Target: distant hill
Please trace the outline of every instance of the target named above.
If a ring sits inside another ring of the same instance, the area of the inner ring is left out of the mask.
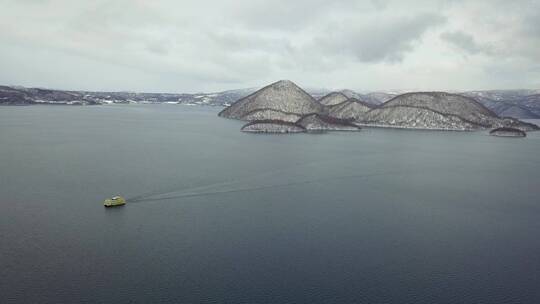
[[[349,99],[346,95],[340,92],[332,92],[328,94],[319,99],[318,98],[319,104],[320,103],[326,106],[329,106],[341,103]]]
[[[471,98],[460,95],[443,92],[416,92],[414,93],[407,93],[397,96],[383,104],[382,107],[385,108],[395,106],[404,106],[424,108],[448,115],[453,115],[458,116],[473,123],[480,125],[488,125],[491,118],[496,118],[497,114],[487,108],[475,100]]]
[[[257,89],[249,89],[233,90],[214,93],[197,93],[193,94],[181,93],[147,93],[125,92],[104,92],[82,91],[70,91],[20,87],[0,86],[0,104],[7,105],[57,104],[58,105],[84,105],[139,103],[168,103],[198,105],[225,106],[253,92]]]
[[[381,126],[390,126],[410,128],[440,129],[451,130],[471,130],[504,127],[512,127],[527,131],[539,129],[534,125],[522,122],[516,119],[505,119],[500,117],[494,112],[472,98],[460,95],[443,92],[416,92],[399,95],[390,100],[378,107],[367,112],[364,116],[359,119],[359,122],[366,124],[375,124]]]
[[[350,90],[342,90],[339,92],[345,95],[349,98],[353,98],[374,105],[379,105],[386,102],[399,94],[392,92],[372,92],[363,94]]]
[[[328,111],[330,116],[340,119],[352,120],[357,121],[361,119],[365,113],[376,107],[375,105],[364,102],[359,100],[355,98],[350,98],[343,102],[336,104],[328,106]]]
[[[258,89],[253,88],[233,90],[211,93],[152,93],[118,92],[74,91],[34,88],[28,88],[17,86],[0,86],[0,105],[21,105],[44,104],[73,105],[91,105],[121,103],[162,103],[196,105],[227,106],[238,100],[251,94]],[[488,91],[478,91],[458,92],[457,94],[472,98],[479,102],[499,116],[504,117],[511,117],[521,119],[540,119],[540,90],[492,90]],[[321,103],[328,105],[340,103],[348,99],[353,98],[372,105],[380,105],[401,94],[391,91],[387,92],[381,91],[365,93],[360,93],[350,90],[343,90],[336,92],[320,89],[310,89],[306,91]]]
[[[462,95],[471,97],[478,101],[496,113],[500,116],[527,119],[540,119],[540,90],[492,90],[490,91],[474,91],[459,93]]]
[[[282,80],[265,87],[252,94],[240,99],[219,113],[220,117],[232,118],[242,120],[252,120],[249,115],[259,114],[258,119],[271,120],[280,120],[287,121],[289,115],[303,115],[317,113],[323,113],[326,109],[309,94],[292,82],[287,80]]]
[[[493,111],[471,97],[443,92],[418,92],[401,94],[377,106],[355,98],[346,98],[345,93],[337,92],[328,94],[317,101],[291,81],[282,80],[261,89],[246,97],[240,99],[219,113],[221,117],[250,121],[243,129],[247,131],[269,132],[292,130],[290,126],[297,125],[302,128],[294,128],[298,133],[303,128],[307,130],[350,130],[359,125],[382,127],[427,129],[448,130],[473,130],[506,127],[510,127],[526,131],[539,129],[536,125],[530,124],[511,118],[501,118]],[[269,128],[265,131],[265,126]]]
[[[240,129],[247,132],[282,133],[294,133],[310,131],[325,131],[329,130],[338,131],[350,131],[361,129],[351,121],[328,116],[328,107],[316,100],[309,94],[289,80],[282,80],[265,87],[237,101],[217,114],[222,117],[250,121]],[[336,93],[325,96],[321,99],[330,104],[348,99],[342,94]]]
[[[376,108],[366,113],[360,120],[361,124],[383,127],[422,129],[447,130],[459,130],[461,131],[478,129],[478,126],[458,116],[445,114],[426,108],[422,108],[406,106],[389,106],[385,107]]]

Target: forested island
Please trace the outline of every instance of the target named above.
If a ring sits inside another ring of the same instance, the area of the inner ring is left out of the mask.
[[[243,127],[241,131],[269,133],[295,133],[313,131],[344,131],[359,130],[361,126],[418,129],[465,131],[500,128],[511,128],[525,132],[540,129],[536,125],[508,117],[501,117],[473,98],[457,94],[442,92],[415,92],[398,95],[380,105],[376,105],[354,98],[350,98],[339,92],[333,92],[317,100],[301,88],[289,80],[281,80],[265,87],[237,101],[223,110],[218,115],[222,117],[241,120],[250,122]]]

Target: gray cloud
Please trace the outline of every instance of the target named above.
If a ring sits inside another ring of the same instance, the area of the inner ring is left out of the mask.
[[[489,0],[468,1],[458,0],[343,0],[339,1],[307,0],[290,1],[282,0],[185,0],[181,1],[105,0],[84,1],[80,0],[0,0],[0,83],[75,89],[189,92],[219,90],[257,86],[279,79],[289,78],[309,87],[334,87],[367,90],[413,88],[436,90],[524,87],[540,86],[540,73],[537,68],[540,61],[540,5],[538,1],[522,0],[515,1]]]
[[[445,32],[440,35],[441,38],[454,46],[459,48],[471,54],[475,54],[483,52],[487,54],[491,53],[491,48],[488,46],[482,46],[477,43],[473,36],[461,31],[455,31],[453,32]]]
[[[412,51],[414,47],[414,43],[421,39],[422,35],[430,28],[444,23],[446,19],[442,16],[433,14],[424,14],[412,17],[393,17],[377,22],[376,20],[357,26],[354,22],[348,23],[336,29],[330,29],[326,31],[324,37],[319,37],[315,40],[316,44],[312,48],[320,47],[326,50],[327,54],[338,54],[340,53],[353,55],[356,59],[362,62],[379,62],[383,61],[392,62],[402,61],[406,53]]]
[[[289,32],[293,31],[297,31],[315,26],[320,22],[330,16],[342,16],[351,11],[360,11],[369,12],[377,9],[381,7],[380,1],[353,1],[301,0],[289,1],[291,0],[275,0],[271,1],[263,0],[244,0],[236,2],[241,4],[235,4],[233,15],[238,23],[247,27],[260,30],[283,31]]]

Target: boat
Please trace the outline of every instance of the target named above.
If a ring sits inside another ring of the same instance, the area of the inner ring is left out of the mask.
[[[109,207],[122,206],[126,204],[126,199],[120,196],[115,196],[113,197],[104,201],[104,205],[105,207]]]

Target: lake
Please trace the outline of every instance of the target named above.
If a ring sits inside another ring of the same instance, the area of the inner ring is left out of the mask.
[[[540,303],[540,132],[529,133],[527,138],[495,138],[483,132],[420,131],[380,129],[319,134],[267,135],[240,133],[241,122],[216,117],[220,109],[171,105],[115,105],[78,107],[54,106],[0,107],[0,299],[5,303]],[[119,194],[130,198],[153,193],[149,200],[134,201],[121,208],[104,209],[103,199]]]

